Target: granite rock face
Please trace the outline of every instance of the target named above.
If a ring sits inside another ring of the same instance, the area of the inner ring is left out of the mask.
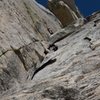
[[[75,1],[73,0],[48,0],[48,7],[50,10],[51,11],[54,13],[61,22],[64,27],[71,23],[79,18],[81,18],[82,17],[80,13],[75,4]]]
[[[45,55],[46,47],[48,44],[47,42],[50,36],[50,33],[48,29],[51,29],[53,33],[54,32],[55,32],[61,28],[60,25],[60,23],[56,17],[49,11],[44,8],[40,7],[35,1],[29,0],[1,0],[0,3],[0,93],[9,89],[12,87],[13,87],[13,83],[20,83],[18,84],[25,82],[29,74],[30,70],[31,69],[35,70],[37,62],[41,62],[43,59]]]
[[[0,17],[1,22],[0,25],[0,100],[99,100],[100,98],[100,12],[94,14],[87,18],[87,22],[81,25],[79,19],[74,22],[61,30],[61,25],[57,18],[49,11],[38,4],[34,1],[28,0],[4,0],[0,2],[0,13],[2,13]],[[79,23],[79,25],[75,24]]]

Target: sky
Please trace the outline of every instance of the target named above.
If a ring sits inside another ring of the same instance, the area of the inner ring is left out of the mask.
[[[36,1],[46,7],[47,7],[48,1],[49,0],[36,0]]]
[[[85,16],[85,17],[90,15],[94,12],[99,10],[100,12],[100,0],[75,0],[77,6],[83,16]],[[36,1],[46,7],[47,7],[47,4],[48,0],[36,0]]]
[[[76,1],[76,5],[77,5],[80,11],[83,15],[84,16],[88,16],[92,14],[94,12],[99,10],[100,12],[100,0],[74,0]]]

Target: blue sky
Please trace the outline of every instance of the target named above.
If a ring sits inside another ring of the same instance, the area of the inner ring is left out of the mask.
[[[100,0],[75,0],[76,4],[78,7],[80,11],[83,15],[84,16],[88,16],[92,14],[94,12],[100,10]],[[45,6],[47,6],[47,4],[48,0],[37,0],[39,3]]]
[[[44,6],[47,6],[48,0],[36,0],[36,1]]]
[[[76,4],[83,15],[86,16],[90,15],[94,12],[100,10],[100,0],[75,0],[76,2]]]

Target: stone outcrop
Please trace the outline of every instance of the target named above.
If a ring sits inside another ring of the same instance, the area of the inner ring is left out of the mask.
[[[75,4],[74,0],[48,0],[48,7],[57,17],[61,22],[64,27],[71,23],[72,22],[76,20],[77,20],[77,19],[82,17],[80,13]]]
[[[77,20],[61,30],[61,25],[57,18],[49,11],[35,2],[30,0],[2,0],[0,3],[0,32],[0,100],[99,100],[100,98],[100,40],[100,12],[94,14],[87,18],[85,23],[80,21],[80,19]]]
[[[50,29],[53,31],[51,32],[55,32],[60,29],[60,23],[54,15],[49,11],[39,6],[35,1],[29,0],[2,0],[4,1],[0,1],[0,93],[9,89],[12,87],[13,87],[13,83],[22,83],[26,81],[28,76],[28,72],[30,72],[30,69],[33,69],[33,72],[36,68],[36,66],[37,62],[41,62],[43,59],[45,55],[46,47],[48,44],[47,42],[50,36],[50,32],[47,30]]]

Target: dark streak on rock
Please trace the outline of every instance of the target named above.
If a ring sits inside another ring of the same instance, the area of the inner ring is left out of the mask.
[[[9,49],[9,50],[2,52],[2,54],[0,56],[1,57],[7,53],[9,51],[13,51]]]
[[[64,36],[56,40],[54,43],[56,43],[62,40],[67,37],[74,32],[70,32],[72,33],[67,34]]]
[[[91,40],[91,38],[87,37],[85,37],[84,40],[92,41]]]
[[[48,65],[52,64],[57,61],[55,60],[57,59],[50,59],[49,61],[45,63],[37,69],[35,71],[33,75],[32,76],[31,81],[35,75],[44,68]]]
[[[4,72],[8,75],[11,76],[9,71],[5,68],[2,68],[3,72]]]

